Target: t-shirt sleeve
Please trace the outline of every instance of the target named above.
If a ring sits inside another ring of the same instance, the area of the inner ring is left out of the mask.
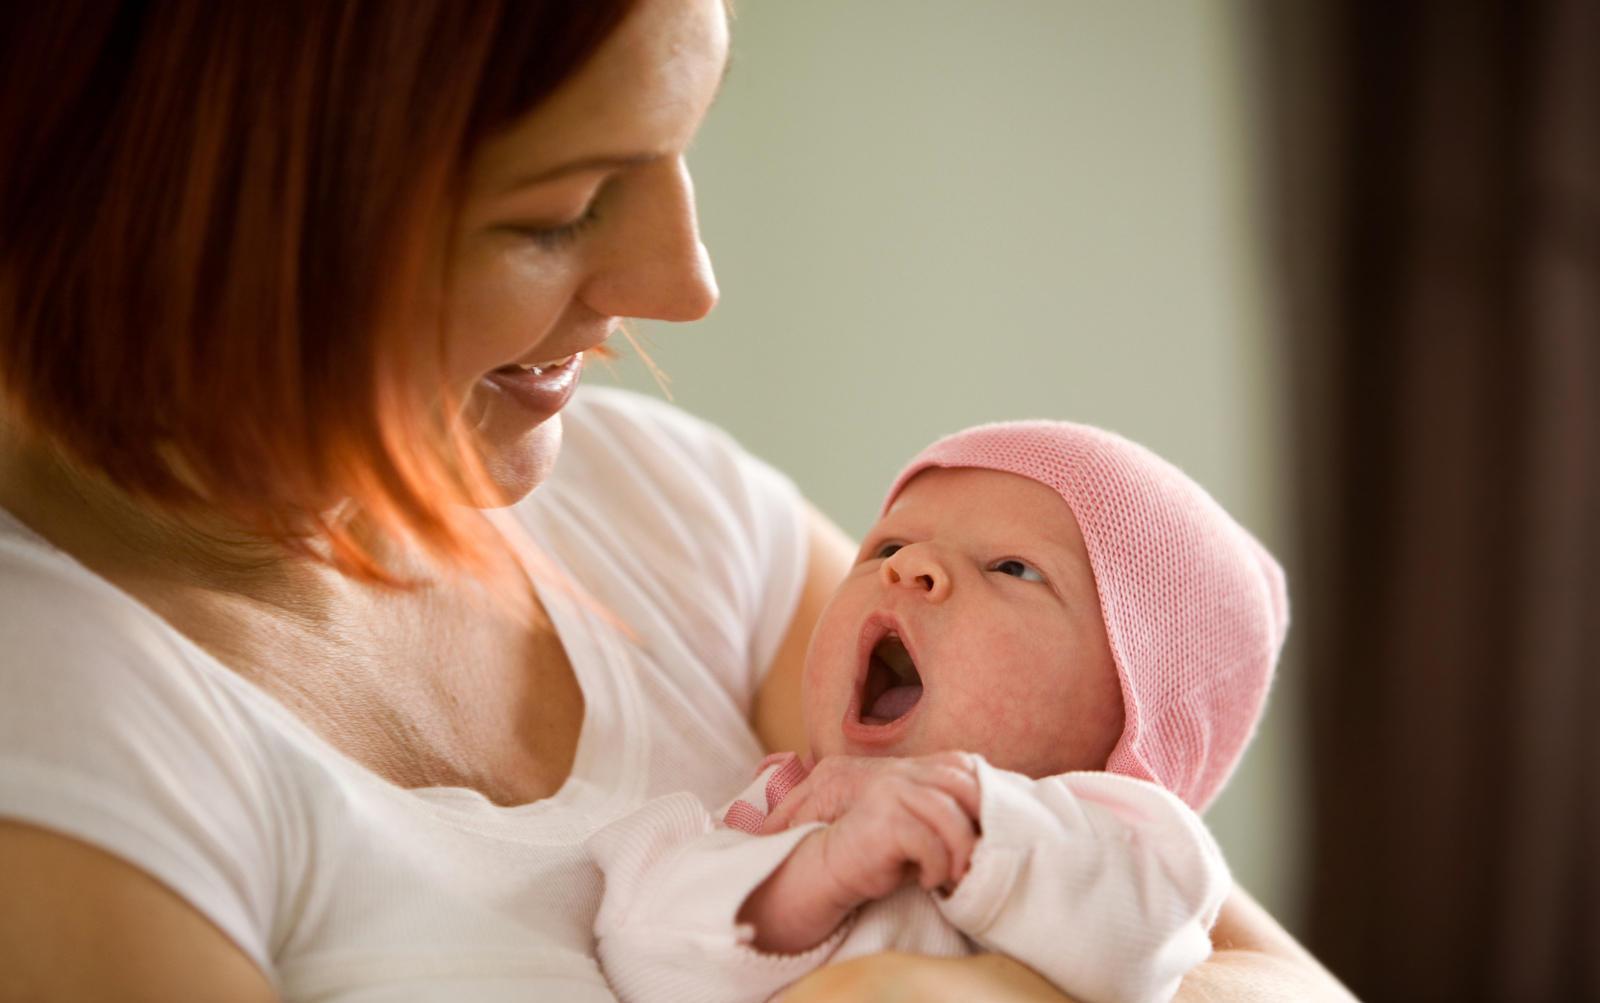
[[[243,729],[213,687],[182,654],[154,616],[86,576],[8,552],[0,540],[0,817],[62,833],[118,856],[163,883],[208,918],[268,972],[277,851],[262,764],[241,736]]]
[[[791,480],[746,450],[723,430],[662,401],[611,388],[585,386],[569,411],[564,444],[554,476],[534,494],[545,493],[540,503],[569,506],[577,520],[603,520],[616,552],[628,554],[630,585],[646,592],[637,608],[667,617],[748,713],[749,704],[790,625],[803,583],[807,565],[807,524],[803,500]],[[591,553],[576,556],[591,564],[599,558]]]

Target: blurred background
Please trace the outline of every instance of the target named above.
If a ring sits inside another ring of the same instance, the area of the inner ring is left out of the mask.
[[[720,424],[781,469],[852,535],[864,531],[897,467],[935,436],[982,420],[1066,417],[1116,429],[1178,463],[1281,557],[1289,572],[1295,622],[1261,733],[1209,820],[1240,881],[1364,999],[1600,1000],[1600,756],[1600,131],[1600,5],[1580,0],[1512,4],[1158,0],[741,0],[736,11],[733,72],[690,158],[723,301],[702,324],[638,328],[679,404]],[[630,358],[599,378],[658,394],[646,369]]]

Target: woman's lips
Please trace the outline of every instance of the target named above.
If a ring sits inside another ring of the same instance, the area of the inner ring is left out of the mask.
[[[581,351],[559,362],[543,365],[537,372],[530,368],[512,366],[492,371],[483,380],[531,412],[543,418],[548,418],[562,409],[570,399],[578,384],[584,357]]]

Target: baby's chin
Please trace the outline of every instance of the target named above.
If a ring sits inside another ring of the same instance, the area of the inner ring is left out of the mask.
[[[812,736],[809,745],[813,759],[819,761],[830,756],[839,755],[880,758],[910,758],[944,750],[935,748],[924,748],[922,744],[909,741],[898,742],[891,745],[866,745],[849,741],[845,736],[835,733],[827,736]]]
[[[1082,771],[1101,772],[1106,769],[1106,760],[1083,756],[1058,756],[1020,755],[1017,750],[992,747],[983,741],[929,742],[910,736],[890,746],[856,746],[838,733],[830,735],[813,735],[809,743],[814,762],[835,755],[886,758],[910,758],[950,751],[961,751],[979,755],[993,768],[1028,776],[1035,779]]]

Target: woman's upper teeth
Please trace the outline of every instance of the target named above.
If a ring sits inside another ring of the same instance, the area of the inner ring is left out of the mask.
[[[569,355],[564,357],[535,364],[518,364],[518,368],[536,375],[541,374],[547,370],[561,367],[572,359],[574,355]]]

